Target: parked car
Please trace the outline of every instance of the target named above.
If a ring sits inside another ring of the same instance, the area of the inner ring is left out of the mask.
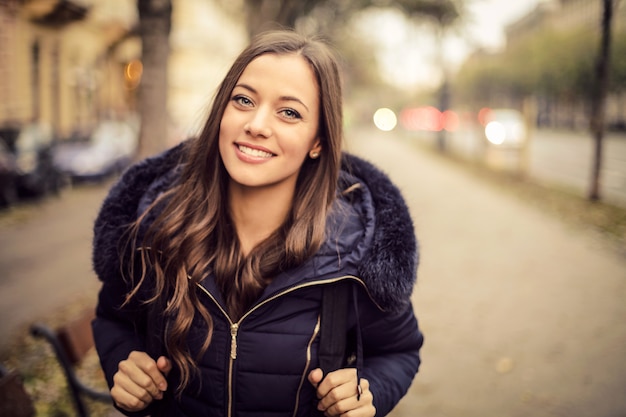
[[[527,139],[527,127],[522,113],[514,109],[491,109],[486,114],[484,124],[484,134],[488,145],[505,148],[511,148],[515,149],[520,148],[524,145]]]
[[[107,120],[98,124],[89,137],[87,141],[79,143],[58,144],[54,154],[54,164],[60,171],[74,182],[89,181],[100,181],[123,171],[132,161],[138,146],[138,130],[133,124],[121,121]]]
[[[16,188],[19,196],[43,196],[49,193],[57,193],[61,187],[60,175],[53,165],[52,160],[52,152],[54,145],[54,137],[50,127],[41,123],[30,123],[19,127],[13,127],[1,130],[4,145],[12,155],[17,173],[16,178]]]
[[[8,148],[4,142],[0,140],[0,208],[11,206],[16,203],[18,199],[17,188],[17,168],[14,155]]]

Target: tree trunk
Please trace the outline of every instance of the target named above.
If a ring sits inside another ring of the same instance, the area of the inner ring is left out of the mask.
[[[595,86],[590,124],[592,134],[594,138],[595,148],[592,170],[591,184],[588,197],[592,201],[600,200],[602,155],[603,145],[603,138],[605,126],[605,116],[606,98],[608,86],[610,61],[611,33],[611,26],[613,11],[613,0],[603,0],[602,35],[601,34],[600,49],[596,65]]]
[[[172,9],[171,0],[138,0],[138,7],[140,19],[140,33],[142,41],[142,50],[143,72],[139,92],[139,109],[141,120],[141,124],[139,136],[139,148],[137,157],[141,159],[162,151],[167,147],[167,138],[169,116],[167,109],[167,90],[168,86],[167,71],[167,64],[169,53],[169,36],[171,25],[171,13]]]

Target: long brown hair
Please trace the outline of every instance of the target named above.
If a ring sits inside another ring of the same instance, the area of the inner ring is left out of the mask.
[[[183,155],[181,176],[177,184],[158,198],[131,228],[132,259],[129,263],[130,275],[135,275],[131,265],[141,265],[134,289],[126,299],[136,296],[149,271],[155,280],[153,296],[146,302],[166,306],[164,312],[169,318],[165,340],[166,350],[181,372],[179,392],[189,383],[191,372],[197,370],[195,362],[209,347],[213,329],[212,318],[199,299],[195,285],[212,273],[224,296],[227,312],[232,321],[237,321],[254,302],[272,278],[282,271],[303,263],[317,251],[323,242],[327,214],[335,197],[337,180],[340,167],[342,135],[342,96],[338,62],[330,47],[319,39],[305,37],[291,31],[266,32],[256,37],[238,57],[219,86],[206,122],[199,136],[186,143]],[[268,54],[298,54],[308,61],[316,77],[320,99],[320,116],[318,133],[322,146],[321,156],[314,160],[307,158],[300,171],[291,210],[282,226],[245,256],[241,252],[237,236],[229,216],[227,191],[228,175],[222,162],[218,147],[220,122],[235,84],[248,64],[258,56]],[[193,357],[185,343],[193,318],[197,313],[206,321],[207,335],[197,357]],[[141,239],[140,226],[153,210],[156,217]]]

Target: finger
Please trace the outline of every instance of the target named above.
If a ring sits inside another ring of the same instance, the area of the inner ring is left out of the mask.
[[[357,400],[354,396],[338,402],[334,404],[325,411],[324,415],[331,417],[344,415],[348,414],[355,417],[362,416],[373,416],[377,413],[373,403],[373,398],[371,392],[363,393],[361,400]]]
[[[166,376],[168,375],[172,368],[172,365],[170,360],[164,356],[162,356],[158,358],[157,362],[157,366],[162,373]]]
[[[317,387],[320,382],[323,378],[323,372],[320,368],[316,368],[309,373],[308,378],[309,382],[315,387]]]
[[[111,390],[111,395],[114,402],[117,406],[127,411],[133,412],[142,410],[148,406],[148,403],[147,403],[127,392],[118,386],[114,386]]]
[[[153,360],[150,356],[143,352],[136,352],[142,354],[134,357],[137,365],[144,373],[150,377],[151,381],[143,381],[140,385],[150,391],[153,396],[159,394],[155,391],[165,391],[167,388],[167,382],[164,375],[163,370],[169,373],[171,366],[171,362],[164,356],[159,357],[159,359],[161,366],[157,365],[157,362]]]
[[[156,364],[157,368],[160,372],[160,375],[155,375],[153,379],[157,387],[162,391],[167,391],[167,381],[165,377],[168,375],[172,368],[172,365],[170,360],[164,356],[158,358]]]
[[[128,376],[133,383],[147,391],[152,398],[162,399],[162,391],[167,388],[167,384],[163,375],[157,366],[156,362],[148,355],[144,352],[139,352],[133,351],[129,356],[128,360],[120,362],[118,367],[121,372]],[[136,394],[136,390],[129,386],[130,392]]]
[[[351,384],[356,388],[356,370],[353,368],[348,368],[330,372],[329,372],[323,380],[318,387],[318,397],[321,398],[327,395],[336,388],[341,386],[345,384]]]
[[[114,402],[124,409],[131,411],[141,410],[153,401],[153,397],[144,389],[136,384],[126,375],[121,372],[117,372],[114,376],[114,384],[110,392]]]
[[[358,392],[356,380],[357,381],[355,372],[343,372],[341,373],[329,373],[318,389],[318,396],[320,400],[318,404],[318,410],[325,411],[345,400],[353,397],[355,400]],[[349,406],[344,403],[340,406],[342,409],[349,408]],[[326,392],[323,390],[330,388],[330,390]],[[330,384],[324,384],[327,380]]]
[[[356,385],[342,384],[344,385],[337,386],[320,398],[317,409],[324,412],[331,410],[338,410],[336,409],[346,410],[350,409],[349,404],[344,401],[352,397],[353,397],[356,402]]]
[[[347,398],[340,400],[325,410],[324,414],[328,417],[339,416],[344,415],[349,412],[351,417],[368,416],[375,416],[375,408],[373,405],[373,394],[366,388],[362,386],[362,392],[359,399],[355,392],[355,394]]]
[[[162,393],[154,383],[150,376],[144,372],[133,362],[129,360],[120,362],[118,366],[119,371],[113,376],[114,384],[135,397],[147,403],[151,402],[154,399],[162,399]]]

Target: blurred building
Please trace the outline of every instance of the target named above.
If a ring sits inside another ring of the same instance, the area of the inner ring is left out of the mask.
[[[137,18],[132,0],[97,1],[75,0],[1,0],[0,5],[0,49],[2,53],[0,60],[0,96],[0,124],[13,124],[22,125],[29,122],[39,122],[51,126],[57,137],[65,137],[88,130],[103,114],[113,112],[126,112],[131,110],[134,80],[125,79],[125,66],[140,55],[139,41],[129,36]]]
[[[62,139],[88,132],[100,119],[113,117],[122,118],[136,113],[136,97],[141,77],[141,43],[137,33],[138,16],[136,0],[0,0],[0,127],[10,125],[21,126],[32,121],[50,125],[58,138]],[[213,0],[173,0],[173,7],[169,72],[170,83],[168,108],[172,125],[185,130],[199,119],[215,88],[234,57],[247,41],[247,34],[239,22],[240,17],[222,9]]]

